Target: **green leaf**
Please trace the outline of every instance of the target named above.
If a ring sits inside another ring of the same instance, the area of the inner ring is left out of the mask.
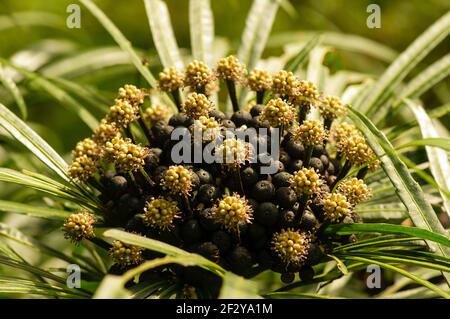
[[[329,254],[327,254],[327,256],[333,259],[336,263],[336,265],[340,272],[344,275],[350,274],[349,273],[349,272],[343,261],[341,260],[337,257],[333,255]]]
[[[276,0],[254,0],[245,22],[245,28],[241,37],[241,43],[238,52],[238,57],[241,62],[246,64],[249,70],[253,69],[260,58],[262,54],[272,27],[279,5],[280,1]]]
[[[338,49],[363,54],[387,62],[391,62],[399,55],[396,51],[383,44],[358,35],[332,32],[326,32],[322,31],[318,32],[313,32],[295,31],[293,32],[289,32],[279,33],[271,36],[268,42],[268,47],[277,47],[285,45],[287,43],[295,43],[299,41],[306,41],[310,38],[321,34],[321,44]]]
[[[24,174],[8,168],[0,168],[0,181],[8,182],[26,186],[36,190],[50,194],[57,197],[77,203],[81,206],[96,211],[97,208],[97,204],[93,198],[83,193],[81,193],[55,181],[43,178],[38,178],[39,174],[33,173]]]
[[[181,57],[175,38],[166,4],[160,0],[144,0],[145,7],[151,32],[153,37],[153,42],[157,50],[163,66],[166,67],[175,67],[180,70],[184,68],[184,64]]]
[[[0,63],[0,81],[7,91],[11,94],[14,99],[22,117],[25,120],[27,117],[27,107],[22,95],[19,89],[14,81],[11,77],[7,75],[4,69]]]
[[[254,282],[250,280],[246,280],[245,278],[238,276],[228,271],[223,278],[223,283],[220,291],[219,298],[222,299],[258,299],[262,298],[258,293],[258,285]]]
[[[58,87],[48,80],[38,74],[17,66],[5,60],[1,59],[0,60],[9,66],[13,68],[20,73],[30,80],[30,84],[41,90],[45,91],[56,100],[64,107],[78,115],[81,120],[90,128],[93,130],[98,126],[98,122],[96,118],[88,111],[76,100],[68,94],[63,90]]]
[[[131,61],[137,69],[150,85],[151,87],[156,88],[159,86],[155,78],[147,67],[144,66],[141,59],[133,48],[131,44],[114,24],[91,0],[79,0],[95,17],[103,26],[113,38],[123,51],[127,52]],[[164,93],[162,93],[163,98],[165,103],[173,108],[176,113],[177,109],[172,100]]]
[[[6,15],[0,16],[0,31],[4,31],[11,28],[25,27],[40,26],[44,26],[54,28],[60,30],[63,28],[65,21],[60,15],[48,12],[49,11],[24,11],[22,12],[13,12]]]
[[[177,257],[184,257],[187,259],[195,261],[195,265],[204,268],[213,272],[221,276],[225,272],[223,268],[216,264],[201,256],[187,252],[181,249],[168,244],[163,242],[133,234],[123,231],[116,229],[106,230],[103,234],[103,236],[116,239],[126,243],[146,248],[150,250],[162,253],[168,256]]]
[[[169,264],[176,263],[186,267],[191,266],[199,265],[197,256],[191,253],[190,256],[168,256],[147,261],[136,267],[126,272],[121,276],[109,275],[103,280],[93,298],[101,299],[112,298],[127,298],[131,297],[131,293],[124,288],[126,283],[134,278],[138,278],[140,274],[150,269]]]
[[[414,227],[409,227],[398,225],[380,223],[376,223],[364,224],[355,223],[353,224],[336,224],[327,226],[324,231],[327,233],[335,233],[341,235],[345,235],[357,233],[377,233],[390,234],[407,235],[420,238],[426,240],[431,241],[450,247],[450,240],[447,236],[432,232],[425,229],[418,228]]]
[[[446,299],[450,299],[450,294],[439,288],[435,285],[429,282],[418,277],[407,271],[389,264],[373,259],[365,258],[357,256],[345,256],[345,258],[349,260],[360,261],[369,264],[376,264],[383,268],[391,270],[396,272],[411,279],[417,283],[422,285],[435,292]]]
[[[71,213],[67,211],[38,206],[33,204],[33,205],[18,203],[10,201],[0,200],[0,211],[22,214],[30,216],[49,219],[62,220],[68,217]]]
[[[399,158],[391,144],[386,138],[383,133],[378,130],[369,119],[354,109],[350,109],[349,115],[357,127],[362,131],[365,136],[367,141],[377,156],[382,156],[380,159],[383,169],[396,189],[398,195],[401,200],[407,209],[411,219],[416,226],[443,236],[448,236],[448,234],[441,224],[429,202],[428,203],[422,190],[416,181],[413,179],[406,166]],[[437,245],[432,242],[428,241],[429,247],[442,255],[448,257],[450,256],[450,249]]]
[[[194,59],[203,61],[210,67],[212,67],[214,63],[213,58],[214,26],[214,19],[211,7],[210,0],[189,0],[189,16],[190,32],[191,46]]]
[[[68,166],[66,162],[62,159],[56,151],[52,148],[36,133],[25,123],[21,120],[6,107],[0,103],[0,125],[6,129],[17,141],[21,143],[27,148],[52,170],[65,180],[68,180],[66,173]]]
[[[430,169],[436,183],[442,191],[441,192],[441,196],[443,200],[444,206],[450,217],[450,200],[447,195],[450,190],[450,166],[447,153],[443,150],[427,146],[426,150],[430,165]],[[423,107],[417,104],[407,101],[409,108],[413,111],[421,130],[423,138],[434,138],[439,136],[439,135],[434,126],[432,121],[427,114]],[[450,140],[446,139],[447,151],[450,151]]]
[[[422,139],[414,140],[401,145],[396,147],[396,151],[397,150],[414,146],[427,146],[441,148],[443,150],[443,154],[445,154],[445,151],[450,151],[450,139],[446,138],[436,137],[426,137],[424,133],[424,138]],[[423,122],[424,119],[423,114],[427,115],[426,114],[422,107],[423,113],[420,114],[420,117],[416,116],[422,120],[420,122],[422,130],[424,125]],[[434,134],[435,132],[434,136],[438,136],[436,131],[435,131],[433,127]],[[431,120],[427,124],[432,124]],[[428,135],[431,136],[433,135]],[[431,163],[431,158],[430,161]],[[428,151],[428,147],[427,148]]]
[[[446,55],[428,67],[424,70],[417,76],[410,81],[401,92],[399,100],[402,100],[406,98],[413,99],[420,97],[421,95],[440,81],[450,74],[450,54]]]
[[[354,107],[365,111],[369,117],[377,113],[377,112],[389,98],[393,91],[416,65],[435,47],[450,33],[450,11],[431,26],[414,41],[389,67],[379,79],[369,94],[361,103],[361,108],[357,105]]]
[[[26,296],[32,295],[36,295],[52,297],[69,298],[89,298],[90,295],[81,291],[78,291],[78,289],[69,289],[63,286],[54,285],[43,282],[38,282],[26,279],[10,276],[0,275],[0,293],[13,294],[22,294]]]
[[[294,73],[296,73],[298,69],[308,58],[311,51],[320,43],[320,39],[321,39],[320,35],[316,35],[318,36],[314,36],[309,40],[308,40],[295,56],[290,59],[285,65],[284,68],[286,71],[290,71]]]
[[[58,77],[72,78],[87,74],[106,68],[121,65],[130,65],[131,63],[128,53],[115,46],[111,47],[106,47],[94,48],[58,60],[46,65],[40,71],[44,76],[53,78]]]

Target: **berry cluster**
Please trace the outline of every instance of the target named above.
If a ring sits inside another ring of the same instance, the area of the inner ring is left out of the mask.
[[[144,98],[148,93],[131,85],[121,88],[114,105],[90,138],[83,140],[75,148],[69,174],[76,181],[97,189],[104,205],[103,220],[107,226],[122,227],[127,231],[153,238],[201,255],[240,275],[250,276],[267,268],[280,273],[283,281],[290,283],[298,272],[302,280],[310,280],[314,275],[313,266],[324,260],[336,242],[323,234],[320,229],[329,224],[360,222],[360,218],[353,211],[354,206],[370,197],[370,190],[363,181],[367,168],[376,168],[378,161],[361,133],[352,125],[341,121],[347,109],[339,98],[322,95],[313,83],[300,80],[292,73],[283,70],[273,75],[257,68],[247,74],[246,68],[234,56],[220,60],[215,71],[199,61],[190,62],[185,72],[171,68],[160,73],[160,90],[172,95],[179,112],[169,117],[168,110],[159,104],[145,108]],[[116,240],[109,251],[119,269],[126,269],[158,255]],[[66,237],[74,241],[94,237],[94,216],[84,211],[70,217],[63,227]],[[208,95],[219,87],[219,81],[225,81],[234,111],[231,115],[226,115],[214,106]],[[173,151],[179,141],[171,134],[176,130],[189,137],[194,131],[207,132],[199,141],[192,139],[182,141],[191,152],[187,160],[173,159]],[[188,284],[205,285],[205,280],[196,280],[201,269],[169,266],[159,270],[171,274]],[[255,92],[256,101],[239,109],[235,84],[245,85]],[[225,161],[199,162],[194,158],[221,137],[224,141],[213,148],[212,152]],[[131,129],[140,126],[147,140],[139,145]],[[323,116],[322,121],[308,118],[310,108],[317,108]],[[279,159],[271,158],[274,137],[279,147]],[[278,170],[272,174],[262,173],[261,167],[268,165],[275,166]],[[242,139],[236,132],[253,129],[256,134]],[[355,177],[348,177],[350,169],[362,166]],[[349,237],[339,237],[338,241],[348,241]],[[260,144],[265,146],[265,152],[259,149]]]

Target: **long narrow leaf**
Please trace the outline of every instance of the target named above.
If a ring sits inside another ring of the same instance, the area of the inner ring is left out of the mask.
[[[160,0],[144,0],[147,15],[151,31],[153,37],[153,41],[158,52],[158,54],[164,67],[175,67],[182,70],[184,66],[176,41],[172,27],[168,10],[166,4]]]
[[[0,103],[0,125],[4,127],[14,138],[25,146],[52,170],[65,180],[68,180],[66,173],[68,166],[67,164],[53,148],[52,148],[36,133],[27,125],[15,115],[6,107]]]
[[[11,94],[14,99],[22,117],[25,120],[27,117],[27,107],[22,95],[19,89],[14,81],[11,77],[7,75],[3,68],[1,64],[0,65],[0,81],[7,91]]]
[[[450,33],[450,11],[431,26],[414,41],[390,66],[381,77],[369,95],[363,101],[361,110],[367,112],[368,116],[375,114],[388,99],[393,91],[413,68],[436,46]],[[355,108],[360,108],[356,104]]]
[[[442,189],[441,194],[447,214],[450,216],[450,199],[446,196],[445,191],[448,193],[450,190],[450,165],[448,159],[447,153],[443,150],[433,147],[426,146],[426,150],[429,160],[431,173],[440,189]],[[422,135],[425,138],[431,138],[438,137],[439,135],[434,126],[432,121],[428,116],[422,106],[408,101],[407,104],[413,112],[421,129]],[[446,150],[450,152],[450,148]],[[449,147],[450,142],[448,142]]]
[[[211,8],[210,0],[189,0],[189,13],[190,35],[192,52],[195,59],[203,61],[209,66],[212,67],[214,62],[213,59],[214,26],[213,14]]]
[[[396,189],[398,195],[407,209],[410,216],[413,222],[416,226],[444,236],[448,236],[448,234],[441,224],[432,208],[430,204],[425,198],[424,194],[417,182],[413,179],[406,166],[398,157],[392,146],[383,133],[378,130],[369,119],[354,109],[350,109],[349,115],[355,124],[364,134],[369,144],[376,154],[381,157],[382,167]],[[428,245],[437,252],[442,255],[448,257],[450,256],[450,249],[437,245],[432,242],[428,241]]]
[[[90,0],[79,0],[96,18],[103,26],[113,38],[123,51],[127,52],[131,61],[137,69],[150,85],[150,86],[156,89],[158,85],[155,78],[148,68],[144,66],[141,59],[133,48],[131,44],[109,18],[105,15],[103,11],[98,7]],[[165,103],[173,108],[176,113],[177,109],[172,100],[164,93],[162,93],[163,98]]]

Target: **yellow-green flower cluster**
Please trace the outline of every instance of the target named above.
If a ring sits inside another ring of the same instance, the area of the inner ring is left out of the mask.
[[[119,129],[114,122],[110,122],[105,118],[103,118],[100,122],[99,126],[94,130],[92,138],[98,145],[103,145],[108,141],[112,139],[119,133]]]
[[[272,246],[272,249],[282,261],[288,265],[292,264],[295,265],[301,265],[307,258],[311,240],[309,235],[305,232],[301,232],[291,229],[283,230],[274,234],[271,242]]]
[[[169,92],[173,92],[182,87],[184,83],[184,73],[180,71],[173,67],[169,67],[171,68],[166,68],[161,72],[159,74],[159,87],[162,91]]]
[[[72,162],[68,170],[68,175],[72,178],[76,180],[81,182],[85,182],[92,176],[96,173],[98,169],[101,150],[100,146],[90,138],[86,138],[78,143],[72,153]]]
[[[104,148],[104,152],[105,158],[115,163],[116,167],[119,171],[128,172],[132,172],[141,169],[144,164],[144,159],[148,154],[147,150],[139,145],[134,144],[131,140],[127,138],[122,138],[119,134],[111,140],[105,143]]]
[[[153,124],[159,121],[167,121],[170,115],[168,108],[166,106],[159,104],[154,104],[146,109],[144,112],[142,117],[145,122],[148,122]]]
[[[63,225],[64,237],[74,242],[79,242],[84,238],[89,239],[95,237],[94,229],[95,217],[90,213],[85,210],[70,215],[65,221]]]
[[[232,137],[233,138],[228,138],[224,140],[222,144],[218,145],[215,150],[217,159],[218,161],[222,161],[225,165],[235,166],[239,166],[245,163],[245,161],[249,160],[252,155],[252,150],[249,143],[243,141],[239,139]]]
[[[191,91],[199,91],[206,92],[206,88],[209,84],[215,80],[214,72],[204,63],[200,61],[195,60],[187,65],[185,73],[185,77],[184,81],[186,86],[190,87]]]
[[[345,195],[338,193],[326,193],[323,197],[322,202],[323,210],[325,214],[325,219],[331,222],[336,222],[351,212],[351,205],[347,199]]]
[[[116,239],[112,244],[112,246],[109,251],[109,253],[115,263],[124,268],[131,266],[136,265],[142,262],[143,258],[142,257],[143,248],[138,246],[130,245]]]
[[[316,120],[304,120],[302,124],[295,130],[294,134],[294,138],[300,140],[303,144],[308,146],[317,145],[321,145],[324,141],[327,136],[327,133],[322,123]]]
[[[261,114],[261,121],[268,121],[270,125],[274,127],[289,126],[293,122],[294,118],[294,112],[291,105],[284,101],[280,98],[276,98],[269,101],[266,106],[263,110]]]
[[[346,115],[347,111],[347,109],[339,97],[335,96],[325,96],[319,105],[319,109],[321,114],[324,119],[333,120],[342,116]]]
[[[144,97],[145,95],[142,90],[133,85],[127,84],[126,85],[118,90],[117,100],[128,101],[131,105],[139,107],[140,105],[144,103]]]
[[[212,117],[200,116],[194,123],[191,127],[192,134],[194,139],[196,134],[201,134],[203,142],[210,142],[216,140],[220,136],[221,132],[221,126],[217,120]]]
[[[142,216],[144,224],[151,227],[155,227],[161,229],[170,229],[173,225],[175,219],[180,217],[180,211],[178,207],[176,202],[171,200],[167,200],[163,198],[157,198],[153,199],[146,203],[143,216]]]
[[[257,92],[263,92],[271,89],[272,85],[272,78],[269,72],[268,71],[255,68],[255,69],[250,72],[247,77],[247,84],[250,89]]]
[[[349,203],[353,206],[361,202],[365,201],[369,199],[371,195],[371,191],[369,187],[365,184],[363,180],[356,178],[349,178],[340,183],[338,187],[338,192],[346,196]]]
[[[299,81],[295,75],[291,72],[286,71],[282,70],[272,75],[272,92],[277,96],[284,98],[292,98],[296,93],[298,85],[299,85]]]
[[[202,116],[208,116],[209,113],[213,108],[212,102],[203,94],[199,93],[191,93],[187,98],[185,102],[182,107],[182,111],[189,117],[193,119],[198,119]]]
[[[323,182],[319,175],[315,171],[313,168],[305,168],[305,167],[295,172],[290,181],[290,186],[297,194],[301,194],[310,195],[316,193],[320,193]]]
[[[225,58],[221,58],[218,62],[216,68],[216,74],[219,79],[232,81],[239,82],[243,79],[242,78],[246,72],[246,69],[244,65],[240,63],[238,59],[233,55],[231,55]]]
[[[212,216],[217,223],[223,226],[227,230],[235,232],[239,232],[239,226],[246,224],[251,223],[253,211],[247,200],[237,194],[231,195],[225,195],[214,207],[212,211]]]
[[[173,165],[168,168],[161,182],[161,185],[163,189],[168,191],[174,194],[182,194],[187,195],[191,192],[192,188],[192,177],[193,172],[181,165]]]

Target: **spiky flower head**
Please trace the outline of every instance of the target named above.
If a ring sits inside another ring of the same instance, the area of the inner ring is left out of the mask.
[[[347,113],[347,109],[339,97],[335,96],[325,96],[319,104],[319,109],[322,116],[325,119],[333,120],[339,117],[343,116]]]
[[[300,140],[303,144],[308,146],[315,145],[321,145],[326,137],[327,136],[327,132],[324,127],[323,124],[316,120],[304,120],[302,124],[295,130],[294,134],[294,138]]]
[[[100,122],[99,126],[95,129],[92,138],[98,145],[102,145],[113,138],[119,133],[119,129],[115,123],[114,122],[110,122],[105,118],[103,118]]]
[[[142,117],[145,122],[154,123],[158,122],[159,121],[167,121],[170,115],[169,111],[167,107],[160,104],[155,104],[145,109],[145,110]]]
[[[94,215],[90,213],[83,209],[82,211],[72,214],[65,220],[63,225],[64,237],[74,242],[79,242],[84,238],[89,239],[95,237],[94,229],[95,219]]]
[[[354,125],[344,122],[342,122],[332,128],[330,136],[332,141],[337,145],[341,143],[344,140],[351,136],[357,135],[360,133],[359,132]]]
[[[99,146],[93,139],[89,138],[86,138],[76,144],[75,148],[72,152],[73,159],[74,158],[86,155],[89,157],[96,158],[100,155],[101,150]]]
[[[353,206],[370,198],[371,194],[370,188],[365,184],[363,180],[356,178],[349,178],[339,184],[338,188],[338,192],[346,196],[349,203]]]
[[[195,60],[187,65],[185,73],[185,85],[190,87],[192,91],[200,91],[204,92],[207,85],[215,80],[214,74],[212,70],[204,63],[200,61]]]
[[[251,223],[252,219],[253,211],[246,198],[235,193],[232,195],[226,195],[213,207],[212,212],[212,216],[215,221],[229,231],[235,232],[239,232],[239,226],[246,224]]]
[[[224,140],[222,144],[216,146],[215,151],[216,158],[218,162],[223,163],[227,165],[234,166],[239,166],[245,163],[245,161],[248,161],[253,154],[253,151],[250,144],[242,140],[238,139],[234,137],[229,137]]]
[[[255,69],[250,72],[247,78],[247,84],[251,90],[258,92],[262,92],[268,90],[270,90],[272,86],[272,78],[269,72],[265,70],[255,68]]]
[[[128,102],[132,105],[137,107],[142,104],[144,103],[144,96],[145,96],[144,92],[135,86],[134,85],[126,84],[118,90],[117,100],[127,101]]]
[[[301,80],[290,98],[290,102],[294,105],[299,106],[306,114],[311,108],[311,107],[321,103],[321,96],[315,84],[309,81]]]
[[[208,114],[213,108],[212,102],[203,94],[199,93],[191,93],[187,98],[184,103],[182,107],[182,111],[189,117],[193,119],[198,119],[202,116],[207,116]]]
[[[323,181],[313,168],[305,168],[305,167],[295,172],[290,181],[290,186],[297,194],[301,194],[310,195],[314,193],[319,193],[321,190],[321,186],[323,183]]]
[[[279,232],[275,233],[272,238],[271,245],[272,250],[276,253],[279,258],[287,265],[293,264],[294,265],[301,265],[307,258],[311,240],[309,234],[305,232],[295,231],[297,230],[290,229],[284,230],[284,229]]]
[[[68,169],[68,175],[73,179],[82,182],[86,182],[90,178],[97,172],[99,163],[98,158],[94,158],[87,155],[82,155],[74,158]]]
[[[268,121],[271,126],[276,127],[281,127],[282,125],[287,126],[291,124],[294,118],[294,112],[292,106],[280,98],[276,98],[269,101],[266,106],[263,110],[261,114],[261,121]]]
[[[351,212],[351,205],[348,201],[345,195],[338,193],[327,193],[323,195],[322,202],[323,210],[325,215],[325,219],[331,222],[336,222]]]
[[[296,76],[292,73],[284,70],[280,70],[279,72],[275,73],[272,77],[272,92],[276,95],[282,97],[286,97],[290,98],[294,95],[299,82]]]
[[[128,100],[116,99],[114,105],[110,107],[109,114],[108,112],[107,118],[108,122],[117,124],[117,126],[124,127],[128,126],[128,124],[135,120],[139,117],[139,107],[129,102]]]
[[[105,143],[104,148],[104,155],[106,159],[114,162],[118,170],[125,172],[131,172],[139,170],[144,164],[144,158],[148,155],[148,151],[143,147],[139,145],[134,144],[131,140],[127,138],[122,138],[119,134],[111,140]]]
[[[209,142],[214,141],[220,136],[221,132],[221,126],[216,119],[212,117],[200,116],[194,123],[190,128],[194,138],[195,139],[196,134],[201,134],[203,142]]]
[[[112,242],[112,246],[109,251],[109,253],[115,263],[124,268],[131,266],[136,265],[142,262],[143,258],[142,259],[142,254],[143,248],[138,246],[127,244],[121,241],[117,240]]]
[[[163,198],[152,199],[146,203],[144,210],[144,214],[142,216],[144,224],[148,226],[163,229],[170,229],[173,225],[175,219],[180,217],[180,211],[178,207],[176,202],[171,200],[167,200]]]
[[[366,142],[365,138],[358,132],[357,133],[341,140],[338,145],[338,151],[345,156],[348,161],[353,165],[360,166],[368,163],[368,167],[372,169],[378,167],[379,163],[374,152]]]
[[[218,78],[224,80],[228,80],[237,82],[241,81],[243,76],[246,72],[246,69],[244,65],[240,63],[238,59],[234,55],[230,55],[230,56],[220,59],[217,64],[216,69],[216,73]]]
[[[183,86],[184,82],[184,73],[178,70],[174,67],[169,67],[171,68],[164,68],[164,70],[163,71],[159,73],[159,88],[163,91],[167,92],[171,92],[175,91]]]
[[[161,181],[161,185],[163,189],[168,191],[174,194],[178,194],[189,195],[192,189],[192,180],[193,172],[181,165],[173,165],[168,168],[162,180]]]

